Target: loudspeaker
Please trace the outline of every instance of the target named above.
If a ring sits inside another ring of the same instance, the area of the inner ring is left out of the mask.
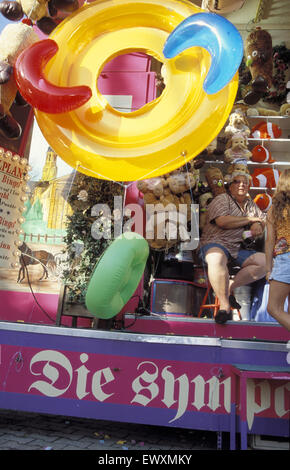
[[[204,289],[196,286],[193,282],[169,279],[154,279],[151,284],[151,303],[150,308],[152,313],[163,314],[175,316],[197,316],[199,310],[199,306],[202,300],[204,293]]]

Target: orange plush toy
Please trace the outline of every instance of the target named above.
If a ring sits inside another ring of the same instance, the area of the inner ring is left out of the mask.
[[[252,154],[251,160],[256,163],[268,163],[270,164],[275,162],[275,161],[272,157],[270,152],[268,149],[261,145],[258,145],[254,147],[251,152]]]
[[[254,126],[252,129],[250,137],[254,138],[263,139],[271,139],[280,138],[282,134],[282,130],[279,126],[275,124],[270,122],[262,121],[262,122]]]
[[[280,175],[280,171],[276,169],[268,168],[266,169],[255,169],[251,176],[252,176],[252,182],[254,187],[266,187],[269,189],[275,188],[277,185],[279,178]]]
[[[268,211],[272,204],[272,198],[269,194],[263,193],[256,195],[256,198],[255,196],[254,201],[257,205],[262,211]]]

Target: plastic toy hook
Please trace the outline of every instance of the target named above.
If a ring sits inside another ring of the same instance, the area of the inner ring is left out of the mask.
[[[48,61],[58,52],[58,46],[56,42],[50,39],[45,39],[34,44],[23,51],[17,59],[14,69],[14,74],[17,85],[23,98],[33,107],[41,111],[54,114],[67,112],[76,109],[84,104],[90,99],[92,94],[91,89],[87,86],[65,87],[61,87],[54,85],[46,80],[43,70]]]
[[[211,65],[203,84],[203,89],[208,94],[214,94],[221,90],[233,77],[237,71],[241,62],[243,55],[243,41],[240,34],[234,25],[223,17],[212,13],[198,13],[190,16],[181,22],[172,32],[165,43],[163,51],[165,58],[173,58],[185,50],[191,47],[197,46],[205,48],[211,54]]]

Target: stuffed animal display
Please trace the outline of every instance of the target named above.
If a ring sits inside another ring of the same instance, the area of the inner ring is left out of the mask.
[[[282,134],[282,131],[280,127],[276,124],[269,122],[263,121],[253,126],[253,127],[251,131],[251,136],[252,138],[261,139],[271,139],[280,138]]]
[[[192,168],[191,171],[176,170],[162,177],[142,180],[137,182],[137,187],[143,196],[146,213],[146,238],[151,248],[157,250],[165,250],[181,242],[189,241],[189,235],[187,229],[187,223],[191,218],[191,213],[192,193],[197,194],[199,179],[199,170]]]
[[[247,166],[241,163],[233,163],[227,167],[227,171],[224,177],[224,182],[228,183],[232,182],[235,177],[236,176],[240,175],[244,175],[250,183],[251,179],[251,176]]]
[[[262,145],[256,145],[251,151],[252,154],[251,159],[253,162],[258,163],[268,163],[270,164],[275,162],[275,161],[272,157],[270,151]]]
[[[283,116],[289,116],[290,114],[290,101],[289,103],[285,103],[281,105],[280,110],[280,115]]]
[[[208,190],[209,191],[204,193],[199,196],[199,226],[201,232],[205,226],[207,214],[207,209],[209,204],[213,199],[213,193]]]
[[[219,136],[213,140],[199,155],[199,158],[195,158],[194,161],[198,161],[200,160],[204,162],[205,159],[209,159],[214,160],[219,157],[223,155],[224,153],[226,142],[226,138],[224,137]],[[195,163],[195,169],[198,165]]]
[[[248,137],[251,131],[250,130],[247,119],[245,113],[246,108],[247,110],[247,105],[237,103],[229,117],[228,125],[225,128],[224,133],[226,137],[227,141],[226,145],[226,149],[224,153],[224,159],[225,163],[246,165],[250,159],[252,154],[248,148]],[[230,171],[226,171],[226,183],[228,180]]]
[[[248,117],[263,116],[278,116],[280,113],[277,111],[273,109],[262,107],[248,107],[248,108],[246,112]]]
[[[276,188],[280,175],[280,171],[276,169],[269,168],[263,169],[259,168],[255,169],[251,176],[252,176],[253,186],[256,187],[265,187],[269,189]]]
[[[249,68],[251,75],[250,89],[246,91],[243,97],[245,103],[251,105],[256,104],[269,90],[272,84],[273,69],[272,46],[272,37],[267,31],[260,28],[261,27],[256,27],[248,36],[246,40],[245,49],[246,64]]]
[[[208,167],[205,173],[205,177],[211,192],[213,195],[213,197],[226,192],[226,190],[224,184],[224,177],[222,172],[219,168],[209,166],[211,167]]]
[[[225,135],[227,139],[228,139],[232,138],[234,134],[239,133],[240,135],[243,134],[247,138],[250,134],[250,129],[246,121],[245,115],[242,111],[237,109],[236,112],[232,113],[229,117],[229,124],[226,126],[225,131]]]
[[[261,210],[265,212],[269,210],[272,204],[272,198],[269,194],[265,193],[260,193],[262,194],[257,194],[254,199],[254,201]]]
[[[216,13],[221,15],[233,12],[234,11],[238,10],[242,7],[245,2],[245,0],[203,0],[202,3],[202,8],[208,10],[213,13]]]
[[[233,112],[235,112],[242,113],[245,117],[246,122],[249,126],[247,117],[264,116],[279,116],[280,114],[279,110],[267,107],[266,108],[263,104],[259,104],[256,106],[251,106],[247,104],[242,100],[236,102],[236,103],[233,107]]]
[[[195,157],[193,161],[195,162],[194,165],[195,168],[201,169],[204,164],[208,161],[214,161],[218,160],[223,159],[226,146],[227,138],[223,135],[219,135],[196,157]]]
[[[63,13],[70,13],[78,9],[79,5],[78,0],[17,0],[15,1],[4,1],[0,3],[0,11],[4,17],[12,21],[19,21],[25,16],[38,26],[40,30],[46,34],[50,34],[57,25],[64,17]]]
[[[78,9],[79,5],[78,0],[25,0],[7,1],[5,0],[0,3],[0,13],[8,19],[18,23],[6,25],[0,35],[0,124],[0,133],[7,139],[11,140],[20,138],[22,130],[19,124],[11,114],[10,109],[14,101],[18,104],[26,104],[22,97],[17,103],[15,99],[21,95],[21,90],[18,91],[14,77],[13,70],[15,62],[22,51],[40,39],[34,30],[32,25],[36,24],[43,33],[50,34],[55,27],[62,21],[66,15]],[[28,17],[19,22],[24,16]]]
[[[225,157],[224,159],[226,163],[241,163],[246,165],[250,158],[252,154],[247,147],[247,141],[243,133],[234,133],[228,143],[229,148],[225,152]]]
[[[290,101],[290,81],[288,81],[286,85],[287,94],[286,97],[286,103],[288,103],[289,105]]]
[[[17,58],[24,49],[39,40],[39,38],[31,26],[21,23],[7,24],[2,31],[0,37],[0,131],[2,135],[8,139],[16,139],[20,137],[22,131],[20,126],[10,113],[10,109],[16,97],[18,89],[17,88],[13,73],[13,68]]]
[[[147,179],[138,181],[137,185],[138,189],[142,192],[145,205],[146,204],[154,204],[160,202],[160,198],[163,194],[166,183],[164,178],[159,177],[157,178]]]

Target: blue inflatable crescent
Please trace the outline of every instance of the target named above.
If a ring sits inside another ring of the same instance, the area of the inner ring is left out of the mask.
[[[204,91],[208,94],[213,94],[221,90],[233,77],[238,69],[243,57],[243,41],[240,34],[234,25],[222,16],[212,13],[198,13],[188,17],[177,26],[172,32],[165,43],[163,51],[164,56],[169,59],[176,56],[185,50],[191,47],[197,46],[205,48],[211,54],[211,65],[203,85]]]

